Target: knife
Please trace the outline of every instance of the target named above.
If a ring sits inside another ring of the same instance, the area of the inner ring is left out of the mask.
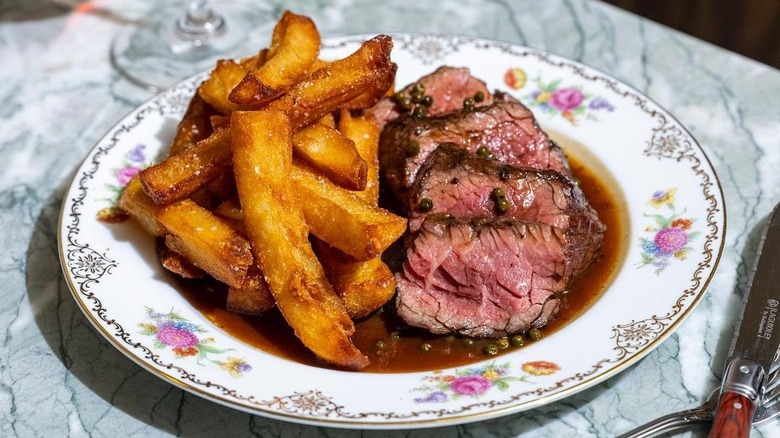
[[[764,230],[750,288],[745,296],[741,319],[738,326],[727,362],[721,387],[721,393],[709,437],[748,437],[756,407],[762,395],[762,387],[780,342],[780,204],[778,204],[770,215]]]

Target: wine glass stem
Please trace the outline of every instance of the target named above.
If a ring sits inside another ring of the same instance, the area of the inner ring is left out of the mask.
[[[185,15],[178,20],[176,24],[176,31],[184,38],[193,40],[198,39],[206,39],[214,37],[224,32],[225,28],[225,22],[223,17],[214,12],[210,5],[208,0],[192,0],[188,5]]]

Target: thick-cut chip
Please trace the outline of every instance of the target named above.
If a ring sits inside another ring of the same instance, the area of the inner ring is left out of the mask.
[[[168,155],[175,155],[193,146],[198,142],[209,136],[213,131],[210,121],[210,117],[216,113],[215,109],[203,100],[198,93],[195,93],[192,98],[184,115],[177,127],[177,131],[173,141],[168,151]]]
[[[283,96],[269,104],[268,109],[285,111],[294,130],[312,123],[346,104],[361,95],[372,90],[377,82],[384,82],[395,75],[395,68],[390,59],[392,40],[389,36],[380,35],[364,42],[358,50],[347,57],[330,63],[312,73],[296,84]]]
[[[387,96],[388,92],[394,89],[395,77],[395,73],[397,70],[397,64],[393,64],[392,68],[393,74],[383,76],[367,91],[347,103],[344,107],[351,110],[360,110],[370,108],[372,107],[384,97]]]
[[[173,251],[169,248],[163,243],[158,244],[158,258],[162,266],[167,270],[185,279],[197,279],[205,277],[208,275],[207,273],[193,264],[183,256]]]
[[[145,191],[154,202],[160,205],[165,205],[188,196],[215,179],[225,172],[231,166],[231,137],[229,129],[218,129],[212,135],[186,150],[140,172],[140,178]]]
[[[363,318],[379,308],[389,301],[395,292],[396,284],[394,275],[390,268],[378,257],[363,261],[355,261],[338,250],[324,242],[317,240],[317,252],[328,278],[344,304],[350,316],[354,319]]]
[[[338,185],[350,190],[365,190],[367,165],[358,152],[353,141],[335,129],[319,123],[315,123],[300,130],[293,137],[293,142],[295,154],[319,170]]]
[[[308,73],[309,69],[317,59],[320,46],[320,36],[313,21],[309,18],[286,11],[274,29],[273,39],[276,43],[274,47],[273,56],[269,57],[263,65],[256,70],[248,72],[241,81],[230,93],[228,97],[231,102],[241,105],[260,105],[266,103],[280,95],[288,88]]]
[[[233,312],[256,316],[261,315],[275,306],[275,301],[261,273],[256,265],[251,265],[241,286],[237,288],[232,286],[228,290],[226,302],[226,310]]]
[[[234,229],[207,210],[188,199],[157,209],[156,217],[170,234],[165,237],[165,244],[173,251],[183,256],[192,263],[210,274],[215,278],[233,287],[240,287],[244,280],[248,267],[253,263],[253,259],[249,241]]]
[[[402,235],[406,228],[407,220],[366,202],[352,192],[338,186],[303,163],[296,162],[291,171],[290,180],[312,234],[357,260],[367,260],[379,255]]]
[[[284,113],[276,111],[256,111],[252,112],[234,112],[231,117],[231,128],[233,132],[233,162],[239,196],[245,223],[259,267],[263,274],[282,314],[299,339],[318,356],[327,362],[353,369],[363,369],[369,360],[355,347],[350,338],[354,330],[354,325],[326,277],[308,239],[308,228],[292,188],[288,183],[292,165],[291,125]]]
[[[353,117],[348,110],[342,110],[339,122],[339,131],[353,142],[357,151],[367,165],[366,172],[366,183],[364,189],[354,193],[372,205],[377,205],[379,198],[379,166],[378,149],[380,132],[375,122],[363,116],[357,117]]]
[[[246,75],[249,70],[240,64],[232,60],[219,60],[210,75],[200,86],[197,92],[205,101],[222,114],[228,115],[235,110],[239,110],[240,106],[230,101],[228,97],[231,92],[242,80]]]
[[[144,191],[139,177],[137,174],[127,185],[122,192],[118,204],[118,206],[137,222],[146,232],[153,236],[161,236],[165,234],[165,228],[156,220],[155,213],[158,206]]]

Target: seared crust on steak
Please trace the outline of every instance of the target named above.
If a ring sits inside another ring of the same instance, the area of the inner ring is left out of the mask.
[[[532,113],[521,103],[506,95],[499,94],[493,104],[471,110],[464,110],[436,117],[424,117],[416,118],[410,115],[403,115],[388,124],[382,132],[379,149],[380,161],[384,179],[390,189],[402,197],[412,186],[420,168],[431,153],[442,143],[452,143],[471,153],[475,153],[482,147],[487,148],[493,158],[518,167],[529,167],[539,169],[552,169],[568,176],[569,172],[567,160],[560,147],[549,139],[547,135],[538,125]]]

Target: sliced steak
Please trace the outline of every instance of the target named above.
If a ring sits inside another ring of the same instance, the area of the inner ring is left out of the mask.
[[[432,104],[427,110],[427,114],[431,116],[453,112],[462,109],[465,98],[473,97],[478,93],[482,93],[484,101],[475,103],[476,106],[491,104],[493,99],[484,82],[471,76],[468,68],[460,68],[445,66],[439,68],[432,73],[419,79],[416,83],[420,83],[425,88],[425,95],[432,97]],[[403,112],[397,105],[394,97],[385,97],[366,113],[379,125],[380,130],[390,121],[395,119]],[[405,95],[409,96],[414,85],[410,84],[400,91]]]
[[[426,329],[436,334],[453,333],[477,337],[499,337],[525,331],[533,327],[542,327],[554,318],[560,308],[560,293],[564,291],[573,274],[565,261],[574,244],[563,229],[539,223],[530,223],[510,218],[479,218],[463,219],[441,214],[434,214],[427,217],[420,228],[412,237],[403,271],[397,274],[398,292],[396,302],[398,313],[409,325]]]
[[[473,155],[455,145],[445,143],[432,152],[420,170],[415,183],[407,198],[406,205],[411,231],[418,229],[427,215],[440,212],[463,218],[501,216],[554,226],[565,230],[570,240],[577,242],[578,252],[567,257],[566,262],[574,273],[582,272],[600,254],[605,228],[580,188],[569,178],[555,171],[516,167]],[[504,205],[499,205],[500,198],[503,193]]]
[[[492,105],[436,117],[415,117],[404,115],[389,123],[382,132],[379,149],[381,167],[384,179],[394,193],[403,197],[413,184],[419,169],[431,153],[442,143],[453,143],[473,154],[481,147],[486,148],[494,158],[514,166],[553,170],[569,175],[568,163],[560,147],[550,140],[546,133],[542,131],[532,114],[524,105],[505,94],[499,94]]]

